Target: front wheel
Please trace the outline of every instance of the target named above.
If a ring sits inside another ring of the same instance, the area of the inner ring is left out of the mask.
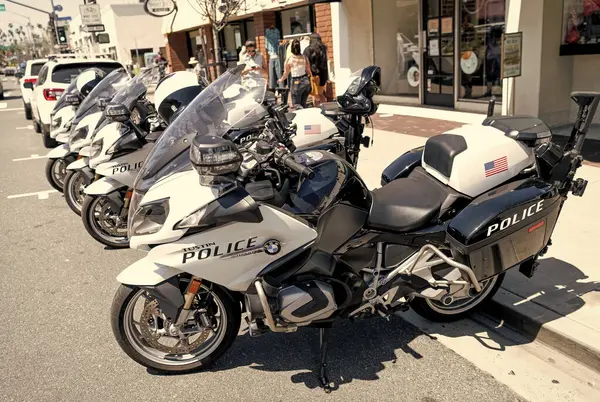
[[[89,180],[81,170],[70,170],[67,174],[64,180],[63,191],[65,200],[70,209],[78,215],[81,215],[82,206],[86,195],[84,191],[86,186],[89,185]]]
[[[199,291],[195,297],[188,320],[180,327],[176,327],[162,314],[159,302],[144,290],[134,286],[121,285],[114,298],[111,311],[111,322],[113,333],[121,349],[136,362],[148,368],[167,373],[181,373],[199,370],[207,367],[215,361],[231,346],[239,331],[241,318],[240,304],[225,290],[218,286],[203,282]]]
[[[116,209],[112,204],[108,197],[104,195],[86,195],[82,204],[81,215],[84,227],[93,238],[99,242],[111,248],[127,248],[129,245],[127,234],[127,215],[121,217],[121,211]]]
[[[500,287],[504,278],[504,273],[485,280],[481,283],[482,291],[478,293],[472,290],[470,296],[457,300],[445,299],[445,303],[441,301],[419,297],[415,297],[411,302],[411,308],[421,316],[435,322],[449,322],[458,320],[466,317],[482,306],[493,297]]]
[[[48,160],[45,167],[45,174],[48,181],[51,186],[55,189],[61,192],[63,191],[64,181],[67,173],[66,166],[72,162],[75,158],[54,158]]]

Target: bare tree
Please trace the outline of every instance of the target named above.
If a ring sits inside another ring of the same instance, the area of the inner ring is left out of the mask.
[[[208,20],[212,27],[214,60],[219,66],[221,62],[220,47],[219,33],[227,24],[230,18],[238,13],[244,7],[245,1],[243,0],[195,0],[200,10],[197,10],[202,17]]]

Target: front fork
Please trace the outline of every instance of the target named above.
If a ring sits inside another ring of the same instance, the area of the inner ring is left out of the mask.
[[[183,307],[175,322],[175,326],[180,326],[184,324],[188,320],[192,305],[196,295],[201,287],[201,278],[193,276],[191,279],[187,287],[186,291],[184,295],[184,302]]]

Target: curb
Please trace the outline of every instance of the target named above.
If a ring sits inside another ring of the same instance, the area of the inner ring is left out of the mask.
[[[489,315],[502,320],[509,326],[517,330],[523,335],[532,341],[539,341],[600,373],[600,334],[593,330],[567,317],[556,313],[535,303],[521,303],[524,299],[501,287],[498,292],[483,308],[483,312]]]

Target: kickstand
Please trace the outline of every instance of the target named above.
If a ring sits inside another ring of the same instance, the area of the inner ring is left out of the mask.
[[[327,368],[327,349],[329,340],[329,336],[331,331],[331,327],[326,327],[324,328],[319,328],[320,332],[320,362],[319,381],[321,386],[327,394],[332,391],[333,384],[329,380]]]

